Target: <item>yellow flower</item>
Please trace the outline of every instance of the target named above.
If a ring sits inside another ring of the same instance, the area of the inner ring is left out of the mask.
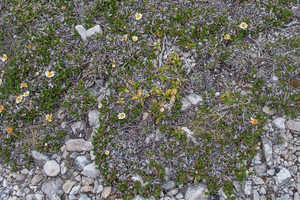
[[[7,132],[10,133],[14,130],[13,129],[9,127],[8,129],[7,127]]]
[[[47,116],[46,114],[46,121],[51,122],[52,122],[52,114],[48,114]]]
[[[244,22],[243,22],[239,25],[240,27],[241,28],[245,30],[246,29],[248,25]]]
[[[0,113],[4,110],[4,106],[2,104],[0,107]]]
[[[20,87],[21,88],[25,88],[26,87],[27,89],[27,83],[22,83]]]
[[[137,41],[138,39],[138,37],[137,36],[133,36],[132,39],[133,41]]]
[[[47,77],[53,77],[54,76],[54,72],[52,70],[51,72],[47,71],[45,73],[46,78]]]
[[[127,39],[127,35],[124,35],[121,40],[122,41],[126,41]]]
[[[102,103],[99,103],[98,106],[99,109],[102,108],[103,104],[102,106]]]
[[[3,62],[7,60],[7,55],[5,54],[3,54],[2,60]]]
[[[119,119],[124,119],[126,116],[126,114],[124,113],[119,113],[118,116]]]
[[[142,18],[142,14],[141,13],[137,13],[136,15],[135,13],[136,20],[140,20]]]
[[[16,103],[17,103],[21,102],[23,98],[22,95],[19,95],[16,99]]]
[[[258,122],[258,120],[251,117],[251,119],[250,123],[253,123],[251,124],[256,125]]]
[[[29,91],[26,91],[23,95],[23,97],[25,97],[29,96]]]
[[[109,155],[109,151],[105,151],[105,154],[108,155]]]
[[[228,35],[225,35],[224,39],[227,40],[231,39],[230,38],[230,35],[226,34]]]
[[[164,108],[160,108],[160,112],[164,112]]]

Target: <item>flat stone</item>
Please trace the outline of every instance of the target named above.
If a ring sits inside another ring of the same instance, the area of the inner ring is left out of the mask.
[[[253,200],[260,200],[260,196],[258,192],[255,190],[253,192]]]
[[[41,191],[37,191],[34,195],[35,200],[44,200],[45,199],[43,193]]]
[[[108,198],[109,194],[110,195],[112,188],[113,187],[105,187],[103,191],[102,192],[102,196],[104,199]]]
[[[181,111],[185,111],[186,110],[192,105],[186,98],[182,98],[181,103],[182,101],[182,104]]]
[[[99,118],[100,112],[97,110],[90,110],[88,113],[88,118],[90,126],[97,126],[95,125],[100,124]]]
[[[63,182],[61,178],[57,177],[57,178],[51,180],[51,181],[44,183],[43,184],[41,189],[43,192],[44,193],[48,196],[48,199],[52,200],[54,195],[58,193],[58,191],[62,189]]]
[[[80,198],[78,199],[81,200],[91,200],[91,198],[89,198],[86,194],[82,194]]]
[[[91,161],[87,159],[84,155],[80,155],[82,156],[79,156],[74,160],[73,165],[74,166],[76,170],[81,170],[87,165],[91,163]]]
[[[254,184],[259,185],[265,184],[265,183],[262,178],[260,178],[256,176],[252,176],[252,180]]]
[[[84,177],[83,176],[81,183],[83,185],[90,185],[94,183],[94,180],[90,178]]]
[[[186,98],[191,104],[196,105],[200,102],[204,101],[203,100],[202,96],[195,94],[191,94],[186,97]]]
[[[48,156],[45,155],[38,152],[34,150],[32,151],[31,152],[32,157],[36,160],[42,161],[46,161],[49,160]]]
[[[288,129],[290,129],[292,131],[300,132],[300,121],[290,120],[288,121],[287,121],[286,125]]]
[[[285,168],[283,168],[279,171],[280,172],[276,174],[275,179],[276,183],[278,187],[282,187],[284,185],[289,182],[292,177],[290,172]]]
[[[99,176],[100,176],[100,172],[97,168],[96,170],[96,166],[94,162],[90,164],[85,166],[83,169],[84,170],[80,173],[84,176],[91,178],[95,178]]]
[[[79,190],[80,191],[81,186],[79,185],[75,185],[77,186],[74,186],[71,190],[69,194],[71,195],[75,195],[78,194]]]
[[[269,166],[272,161],[273,160],[272,157],[273,152],[272,151],[272,142],[270,142],[267,138],[263,138],[262,142],[263,148],[263,153],[266,160]]]
[[[276,118],[273,122],[273,123],[277,128],[281,129],[285,129],[285,123],[286,119],[284,118]]]
[[[74,123],[71,125],[71,128],[74,133],[77,133],[84,130],[85,126],[85,123],[83,121],[79,121]]]
[[[176,183],[173,181],[169,181],[163,184],[162,185],[161,187],[167,191],[168,191],[176,187]]]
[[[203,183],[199,183],[194,185],[188,187],[188,188],[185,195],[185,199],[188,200],[209,200],[210,198],[209,191],[206,186],[207,185],[201,184]],[[208,193],[208,195],[204,194],[207,193]]]
[[[269,110],[271,109],[267,106],[264,106],[263,108],[263,112],[270,116],[271,116],[275,114],[275,111],[273,110]]]
[[[43,176],[42,176],[38,174],[37,174],[32,178],[31,183],[32,185],[36,185],[38,183],[42,180],[43,180]]]
[[[86,186],[81,187],[81,192],[85,193],[90,192],[93,190],[93,187],[88,185],[84,185]]]
[[[155,198],[154,197],[144,198],[139,195],[136,196],[130,200],[155,200]]]
[[[26,175],[30,174],[29,173],[29,170],[25,168],[26,169],[23,169],[21,170],[21,174]]]
[[[251,195],[252,191],[252,181],[246,180],[245,179],[242,183],[242,190],[243,190],[245,195]]]
[[[94,148],[92,144],[92,142],[86,141],[83,139],[71,139],[73,140],[68,140],[66,143],[66,150],[69,151],[79,151],[77,152],[85,151],[89,151],[93,149]]]
[[[52,160],[51,160],[49,161],[48,161],[45,163],[43,168],[46,175],[52,177],[57,176],[60,172],[60,167],[56,161]]]
[[[176,189],[174,189],[170,191],[166,194],[169,196],[173,196],[177,194],[178,192],[178,190]]]
[[[82,38],[82,39],[84,42],[88,42],[87,38],[85,37],[89,37],[96,34],[97,33],[98,33],[102,34],[103,32],[100,26],[101,25],[97,25],[92,28],[91,28],[87,30],[81,25],[76,25],[75,28],[79,34]]]
[[[63,161],[60,166],[61,170],[61,174],[63,175],[67,173],[68,169],[68,167],[65,161]]]
[[[68,181],[64,183],[62,187],[63,191],[67,194],[69,194],[69,193],[76,182],[74,181],[68,180]]]

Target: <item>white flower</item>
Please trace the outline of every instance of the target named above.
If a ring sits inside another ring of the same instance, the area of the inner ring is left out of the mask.
[[[54,71],[48,72],[50,71],[46,71],[45,74],[46,77],[53,77],[54,75]]]
[[[160,108],[160,112],[164,112],[164,108]]]
[[[245,30],[248,26],[245,22],[243,22],[239,25],[240,27],[241,28]]]
[[[109,151],[105,151],[105,154],[108,155],[109,155]]]
[[[112,64],[112,67],[115,68],[117,66],[114,64]]]
[[[40,73],[38,72],[36,72],[37,77]]]
[[[3,62],[7,60],[7,55],[5,54],[3,54],[2,60]]]
[[[102,103],[99,103],[98,106],[99,109],[102,108],[103,104],[102,106]]]
[[[132,36],[132,40],[135,41],[139,40],[138,39],[138,37],[136,36]]]
[[[137,13],[136,15],[135,13],[136,20],[140,20],[142,18],[142,14],[141,13]]]
[[[51,122],[52,122],[52,114],[47,114],[46,117],[46,121]]]
[[[225,35],[224,39],[227,40],[231,39],[230,38],[230,35],[226,34],[228,35]]]
[[[119,119],[124,119],[126,116],[126,114],[124,113],[119,113],[118,116]]]
[[[121,40],[122,41],[126,41],[127,39],[127,35],[124,35]]]
[[[2,85],[2,79],[0,79],[0,85]]]
[[[21,96],[25,97],[29,96],[29,91],[27,91]]]
[[[16,103],[18,103],[22,101],[23,97],[22,95],[21,95],[16,98]]]

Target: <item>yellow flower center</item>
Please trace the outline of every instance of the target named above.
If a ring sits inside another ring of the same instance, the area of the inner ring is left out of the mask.
[[[4,110],[4,106],[2,104],[0,107],[0,111]]]
[[[26,93],[24,93],[24,96],[28,96],[29,95],[26,91]]]
[[[21,84],[21,87],[27,87],[27,85],[28,84],[25,83]]]
[[[124,116],[124,114],[122,114],[119,116],[123,118]]]
[[[227,35],[226,34],[225,39],[229,39],[230,37],[231,36]]]
[[[123,35],[122,40],[126,40],[127,38],[128,37],[124,36]]]
[[[12,128],[8,128],[7,131],[9,133],[13,132],[12,131]]]
[[[138,13],[136,17],[139,18],[140,18],[140,15]]]
[[[136,41],[136,38],[134,36],[133,40]]]
[[[17,101],[21,101],[22,97],[20,96],[18,96],[17,99]]]
[[[52,116],[47,116],[46,119],[48,121],[52,120]]]
[[[52,76],[52,72],[48,72],[48,75],[49,77]]]
[[[245,27],[247,25],[243,24],[242,23],[242,27]]]
[[[6,61],[7,57],[6,54],[5,56],[4,54],[3,57]]]
[[[61,8],[62,10],[66,9],[66,6],[62,6]]]

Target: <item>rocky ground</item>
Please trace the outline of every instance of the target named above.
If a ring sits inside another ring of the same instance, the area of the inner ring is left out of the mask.
[[[102,175],[94,163],[93,146],[90,141],[82,139],[71,139],[66,141],[57,153],[47,155],[32,151],[31,153],[34,158],[35,168],[29,169],[25,168],[16,172],[12,172],[9,165],[0,165],[1,174],[0,179],[1,186],[0,190],[0,199],[11,200],[24,199],[28,200],[59,199],[78,199],[82,200],[95,199],[118,199],[116,192],[116,188],[103,185]],[[246,170],[247,178],[241,182],[237,180],[233,182],[234,186],[233,195],[237,199],[252,199],[256,200],[273,199],[287,200],[291,199],[298,200],[300,188],[300,174],[299,170],[300,156],[300,144],[299,140],[300,126],[300,118],[292,119],[287,116],[280,117],[272,110],[264,106],[263,111],[272,117],[265,126],[261,144],[257,147],[258,152],[251,162],[245,164],[250,167]],[[224,199],[228,198],[221,188],[216,195],[212,196],[206,195],[207,190],[205,178],[201,182],[188,185],[178,185],[172,180],[165,182],[160,193],[160,200],[175,200]],[[133,200],[140,200],[145,199],[137,195]]]

